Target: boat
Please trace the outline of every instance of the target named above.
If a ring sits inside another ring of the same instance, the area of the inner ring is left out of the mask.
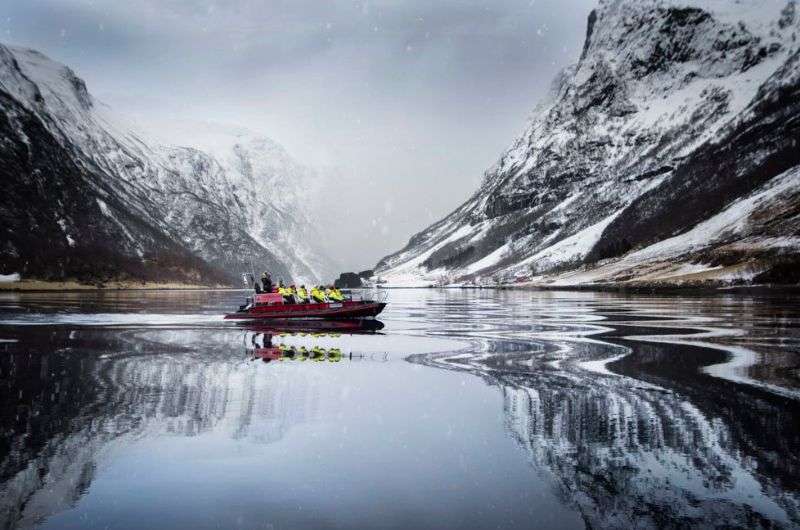
[[[386,305],[386,302],[367,299],[356,300],[350,299],[339,302],[312,303],[286,303],[281,295],[276,293],[262,293],[248,299],[246,304],[240,307],[236,312],[225,315],[225,320],[253,321],[303,319],[363,319],[375,317],[382,312]]]

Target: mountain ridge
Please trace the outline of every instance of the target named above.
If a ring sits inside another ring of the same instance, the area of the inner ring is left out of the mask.
[[[83,81],[68,67],[51,60],[38,51],[0,44],[0,112],[6,141],[0,148],[6,193],[0,207],[3,224],[0,256],[3,272],[51,280],[74,278],[87,281],[146,280],[237,285],[239,273],[255,265],[269,269],[278,278],[314,281],[332,274],[329,258],[304,241],[313,241],[315,232],[304,210],[287,208],[279,198],[294,193],[316,175],[290,157],[284,149],[270,139],[246,133],[230,141],[225,152],[210,153],[197,148],[162,144],[150,139],[92,96]]]
[[[755,1],[709,0],[689,2],[649,0],[645,2],[605,1],[588,18],[586,39],[580,59],[557,76],[547,97],[537,105],[524,132],[486,173],[478,191],[450,215],[412,237],[406,247],[380,261],[375,273],[392,285],[414,285],[515,282],[576,285],[589,283],[660,282],[673,271],[664,266],[662,277],[638,263],[611,272],[601,270],[604,260],[624,261],[626,254],[673,236],[722,211],[730,200],[743,199],[770,179],[797,165],[797,106],[793,104],[798,82],[796,74],[798,19],[795,1],[765,5]],[[736,179],[698,171],[703,163],[723,161],[724,147],[734,144],[754,155],[771,157],[773,165],[759,172],[758,160],[739,156]],[[634,210],[639,212],[639,232],[649,226],[650,236],[628,234]],[[750,264],[750,281],[769,271],[769,263]],[[689,173],[699,189],[673,192]],[[663,198],[659,217],[649,218],[653,197]],[[693,201],[696,207],[690,219],[674,214]],[[685,250],[686,263],[701,263],[702,256]],[[748,127],[767,133],[761,139],[746,135]],[[785,228],[792,235],[800,223],[794,218]],[[781,135],[769,130],[771,122],[781,125]],[[688,283],[711,278],[680,278]],[[765,255],[774,251],[767,245],[761,249]],[[564,273],[581,270],[581,277]]]

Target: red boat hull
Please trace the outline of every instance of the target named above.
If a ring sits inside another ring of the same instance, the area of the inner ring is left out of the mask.
[[[345,301],[341,303],[278,304],[272,305],[257,305],[246,310],[228,314],[223,318],[234,320],[261,320],[284,319],[346,319],[374,317],[382,312],[387,304],[380,302],[367,302]]]

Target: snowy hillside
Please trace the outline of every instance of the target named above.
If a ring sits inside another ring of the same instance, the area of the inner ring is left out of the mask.
[[[227,178],[234,186],[234,192],[239,202],[245,205],[248,233],[265,248],[277,256],[288,251],[293,258],[286,264],[292,278],[316,279],[333,277],[338,268],[320,247],[320,238],[311,215],[319,202],[320,178],[313,170],[299,163],[279,144],[244,128],[225,127],[217,124],[194,124],[180,135],[185,144],[208,154],[221,165]]]
[[[575,284],[636,282],[798,281],[783,274],[798,259],[800,220],[800,173],[791,170],[800,163],[798,147],[798,34],[800,15],[794,2],[749,0],[606,0],[589,16],[586,41],[579,63],[565,69],[553,83],[549,96],[536,107],[525,131],[486,173],[480,189],[451,215],[411,238],[406,248],[380,261],[375,272],[393,285],[511,282]],[[733,224],[720,221],[719,215],[741,215]],[[672,237],[670,245],[658,244]]]
[[[267,268],[278,277],[312,280],[331,275],[330,261],[311,245],[303,243],[315,237],[307,216],[292,200],[313,183],[314,174],[292,159],[278,144],[252,133],[220,131],[215,137],[185,138],[187,147],[167,145],[149,138],[90,95],[83,81],[68,68],[32,50],[0,45],[0,122],[6,142],[0,149],[4,179],[9,191],[0,202],[0,216],[3,221],[0,256],[3,271],[54,279],[72,277],[95,280],[123,278],[238,283],[239,272],[250,269],[251,260],[258,269]],[[207,150],[196,147],[205,141]]]

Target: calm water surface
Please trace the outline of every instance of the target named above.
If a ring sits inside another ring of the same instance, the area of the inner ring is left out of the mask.
[[[395,290],[379,331],[351,334],[342,329],[291,330],[248,328],[221,322],[221,314],[239,305],[242,292],[0,294],[0,525],[4,528],[235,528],[250,529],[343,528],[497,528],[800,527],[800,302],[790,295],[692,297],[492,291]]]

